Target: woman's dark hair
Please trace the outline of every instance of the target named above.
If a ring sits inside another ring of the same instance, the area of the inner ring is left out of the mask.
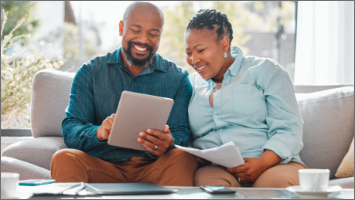
[[[217,25],[217,29],[216,31],[218,39],[219,41],[225,35],[227,35],[229,39],[229,44],[230,46],[233,38],[233,32],[231,24],[228,19],[226,15],[215,9],[200,9],[189,21],[188,26],[187,24],[186,30],[195,29],[202,29],[207,28],[212,31],[216,28],[214,25]]]

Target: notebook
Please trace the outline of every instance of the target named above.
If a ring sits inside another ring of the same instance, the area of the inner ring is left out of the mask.
[[[85,184],[86,188],[85,189],[96,194],[104,195],[105,194],[129,195],[144,194],[169,194],[174,192],[174,190],[169,189],[160,185],[150,182],[145,182],[141,183],[89,183]]]

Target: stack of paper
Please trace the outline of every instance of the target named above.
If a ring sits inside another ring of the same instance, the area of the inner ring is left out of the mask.
[[[176,147],[181,149],[192,154],[200,157],[210,161],[217,164],[225,167],[230,168],[236,167],[244,164],[244,162],[238,147],[231,141],[219,147],[209,149],[201,150],[193,148],[184,147],[177,145],[175,145]]]

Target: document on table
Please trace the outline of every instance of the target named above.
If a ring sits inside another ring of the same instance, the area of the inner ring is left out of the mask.
[[[31,193],[34,195],[48,196],[57,195],[79,195],[78,193],[79,189],[82,189],[82,185],[79,183],[54,183],[50,184],[33,186],[19,186],[19,190],[23,193]],[[91,192],[81,191],[80,194],[81,195],[92,195],[95,194]]]
[[[193,148],[184,147],[177,145],[175,145],[176,147],[185,151],[189,153],[200,157],[205,159],[222,166],[229,168],[236,167],[244,164],[244,162],[238,147],[231,141],[219,147],[209,149],[201,150]]]

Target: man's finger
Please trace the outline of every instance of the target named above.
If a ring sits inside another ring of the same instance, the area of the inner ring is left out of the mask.
[[[169,126],[167,125],[165,125],[164,130],[165,133],[169,133],[170,131],[169,130]]]
[[[161,140],[165,140],[164,141],[168,139],[168,135],[167,137],[166,133],[163,132],[158,130],[152,129],[148,129],[147,132],[148,133],[154,136],[155,136]]]
[[[154,148],[156,144],[151,141],[144,138],[140,138],[136,139],[139,141],[139,140],[142,142],[139,142],[148,146],[153,149]]]
[[[104,120],[102,124],[102,125],[107,126],[107,127],[112,126],[112,122],[110,122],[108,118]]]
[[[160,145],[165,141],[163,141],[160,139],[147,133],[142,132],[138,135],[146,139],[154,144],[156,144]]]
[[[107,122],[104,122],[102,126],[102,128],[108,130],[110,132],[111,132],[112,126],[112,125]]]
[[[102,139],[106,139],[104,140],[108,139],[110,132],[110,130],[104,128],[101,128],[100,132],[101,130],[100,136],[101,134]]]
[[[114,119],[111,117],[110,117],[106,119],[106,123],[107,122],[112,126]]]
[[[147,149],[147,151],[157,156],[160,156],[160,154],[157,150],[159,149],[154,150],[154,149],[149,147],[149,146],[145,144],[141,144]]]

